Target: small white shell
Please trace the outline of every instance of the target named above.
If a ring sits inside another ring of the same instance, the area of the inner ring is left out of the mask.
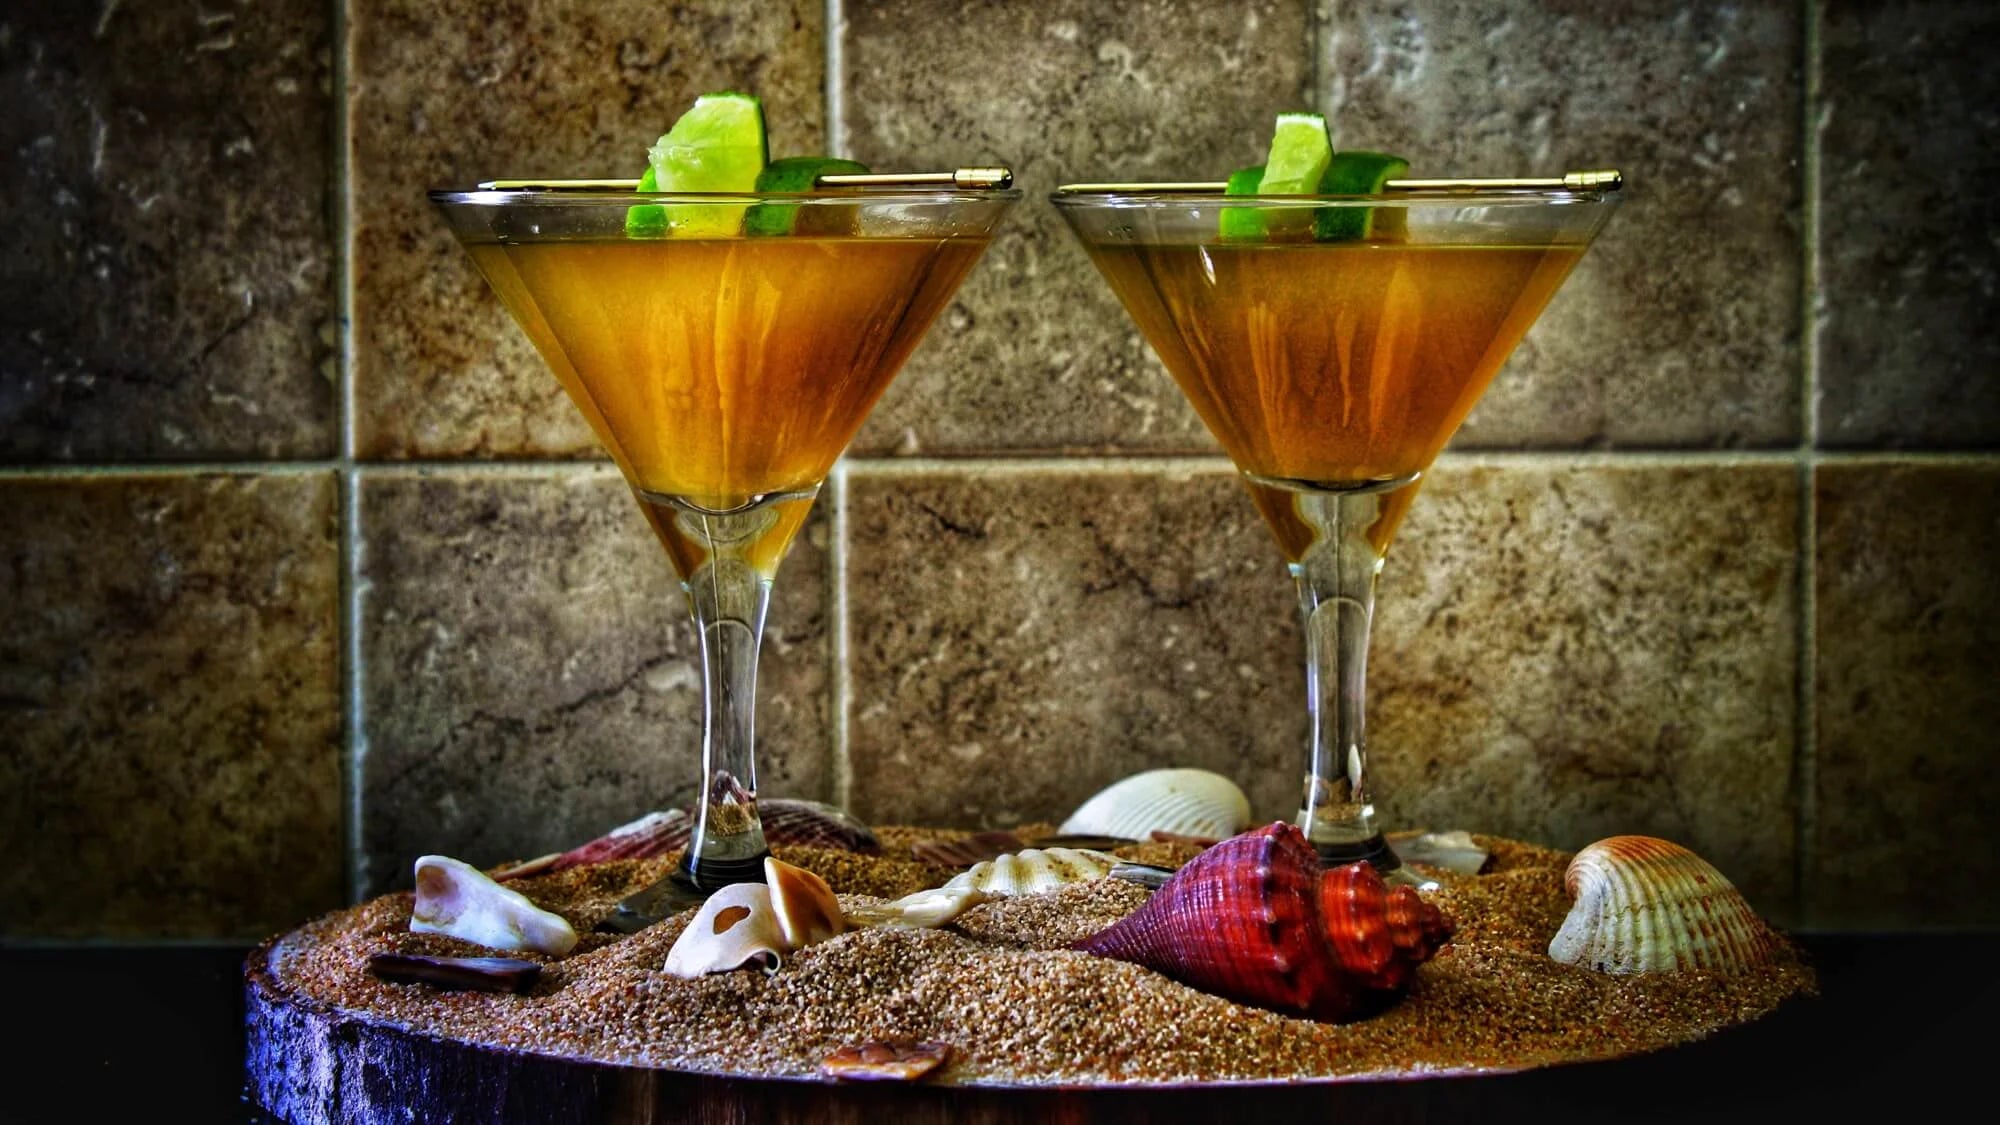
[[[1549,956],[1556,961],[1620,975],[1687,969],[1736,970],[1770,960],[1777,950],[1777,935],[1757,917],[1745,899],[1718,870],[1681,845],[1645,836],[1619,836],[1596,842],[1577,853],[1565,872],[1565,884],[1575,902],[1549,947]]]
[[[990,896],[974,888],[945,886],[921,891],[887,903],[856,906],[847,911],[848,920],[861,925],[876,926],[900,926],[925,929],[941,927],[971,908],[987,901]]]
[[[1443,833],[1425,833],[1409,839],[1398,839],[1391,842],[1395,852],[1405,861],[1427,865],[1460,874],[1475,875],[1481,871],[1490,857],[1488,852],[1477,844],[1466,830],[1457,830]]]
[[[993,897],[1002,897],[1033,894],[1056,889],[1066,884],[1104,879],[1118,861],[1115,857],[1096,851],[1056,847],[1045,849],[1027,849],[979,863],[949,880],[942,889],[972,889]]]
[[[1144,841],[1155,831],[1215,840],[1234,836],[1249,826],[1251,813],[1247,797],[1231,780],[1216,773],[1200,769],[1180,768],[1145,771],[1114,783],[1086,801],[1059,828],[1064,835],[1101,835]]]
[[[743,883],[722,887],[704,902],[669,951],[662,968],[671,975],[692,978],[755,966],[769,972],[777,969],[789,948],[781,931],[767,884]]]
[[[416,888],[410,931],[444,934],[491,948],[513,951],[529,950],[560,955],[576,946],[579,936],[563,917],[538,908],[523,895],[500,884],[467,863],[441,855],[420,856],[414,868]]]

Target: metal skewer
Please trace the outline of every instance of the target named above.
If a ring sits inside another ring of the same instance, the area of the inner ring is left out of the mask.
[[[1387,191],[1533,190],[1617,191],[1622,189],[1622,174],[1616,170],[1592,170],[1567,173],[1560,177],[1544,177],[1481,179],[1408,179],[1387,181]],[[1223,194],[1228,187],[1225,181],[1202,181],[1198,182],[1130,183],[1083,183],[1063,185],[1056,189],[1057,193],[1151,194]]]
[[[1003,166],[961,168],[944,172],[828,174],[816,177],[815,186],[823,188],[910,188],[941,187],[970,190],[996,190],[1011,187],[1013,180],[1011,169]],[[639,181],[635,179],[502,179],[481,182],[476,186],[481,190],[506,191],[534,191],[539,190],[637,192]]]

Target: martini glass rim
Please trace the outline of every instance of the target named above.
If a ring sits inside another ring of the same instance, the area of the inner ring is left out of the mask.
[[[1618,202],[1618,193],[1601,189],[1552,187],[1419,188],[1369,194],[1316,194],[1228,195],[1214,191],[1151,191],[1135,186],[1129,189],[1083,191],[1059,189],[1048,194],[1049,201],[1060,207],[1096,206],[1141,209],[1217,206],[1263,208],[1297,208],[1301,206],[1398,206],[1477,203],[1507,206],[1601,204]]]
[[[442,188],[429,190],[428,197],[433,203],[478,206],[536,205],[629,207],[634,205],[665,204],[680,206],[741,206],[768,203],[809,206],[848,206],[878,204],[942,204],[1019,201],[1025,195],[1020,189],[974,188],[948,188],[842,189],[831,192],[642,192],[620,189],[529,188],[523,189]]]

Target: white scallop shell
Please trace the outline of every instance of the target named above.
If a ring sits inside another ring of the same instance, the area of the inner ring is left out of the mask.
[[[1222,839],[1238,834],[1249,826],[1251,813],[1247,797],[1230,779],[1210,771],[1188,768],[1170,768],[1141,772],[1117,782],[1085,801],[1059,828],[1064,835],[1099,835],[1146,841],[1154,831],[1211,839]]]
[[[1033,894],[1056,889],[1066,884],[1104,879],[1118,860],[1102,852],[1079,849],[1054,847],[1046,849],[1026,849],[979,863],[949,880],[942,889],[972,889],[992,897],[1003,897]]]
[[[1737,970],[1770,960],[1779,948],[1776,935],[1754,912],[1745,899],[1717,869],[1680,845],[1648,836],[1619,836],[1596,842],[1577,853],[1566,870],[1565,883],[1575,902],[1548,949],[1552,960],[1621,975],[1688,969]]]
[[[780,927],[768,885],[757,883],[743,883],[726,886],[713,893],[703,904],[669,950],[663,968],[669,974],[690,979],[754,966],[773,972],[790,949]]]
[[[855,906],[846,910],[847,921],[868,926],[900,926],[929,929],[943,926],[972,907],[988,901],[988,894],[972,888],[948,886],[923,890],[886,903]]]
[[[504,887],[470,864],[441,855],[426,855],[415,861],[415,898],[409,930],[444,934],[491,948],[513,951],[529,950],[559,955],[567,952],[578,943],[578,935],[563,917],[537,907],[520,892]]]

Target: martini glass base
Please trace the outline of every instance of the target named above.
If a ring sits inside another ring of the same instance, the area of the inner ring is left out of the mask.
[[[598,931],[631,934],[703,902],[716,891],[733,884],[765,881],[763,862],[768,852],[749,858],[711,859],[701,861],[699,878],[689,869],[684,859],[674,872],[648,887],[620,901],[611,914],[597,924]]]
[[[1313,842],[1325,866],[1331,867],[1366,861],[1385,877],[1402,867],[1401,861],[1382,834],[1378,833],[1368,839],[1355,841]]]

